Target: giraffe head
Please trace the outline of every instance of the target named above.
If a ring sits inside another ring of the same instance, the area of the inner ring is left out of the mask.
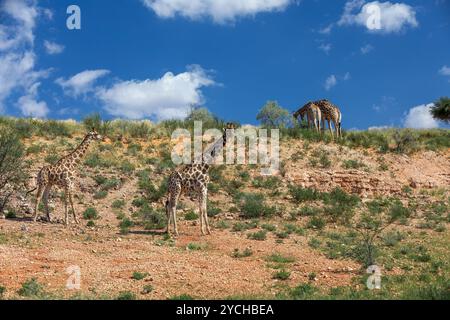
[[[103,141],[104,137],[97,132],[95,128],[91,128],[93,129],[86,135],[91,139],[94,140]]]

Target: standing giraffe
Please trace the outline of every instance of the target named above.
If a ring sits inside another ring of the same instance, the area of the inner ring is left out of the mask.
[[[48,205],[48,197],[52,186],[55,185],[64,189],[65,221],[66,227],[69,223],[68,204],[69,199],[71,206],[75,223],[78,224],[79,222],[76,216],[72,198],[73,183],[78,165],[85,154],[92,140],[103,140],[102,136],[93,129],[87,134],[79,146],[72,152],[59,160],[56,164],[52,165],[44,166],[39,172],[36,179],[36,188],[27,192],[27,194],[32,192],[37,189],[34,217],[34,223],[37,219],[39,202],[43,199],[45,206],[46,213],[49,223],[51,220]]]
[[[293,114],[293,115],[296,120],[300,116],[302,121],[304,119],[305,115],[307,115],[308,125],[309,129],[314,127],[318,133],[320,133],[322,117],[320,108],[312,102],[308,102],[308,103]]]
[[[234,133],[235,126],[229,122],[224,129],[222,137],[210,148],[203,154],[200,163],[195,163],[187,165],[180,169],[172,172],[169,177],[168,184],[168,190],[167,199],[165,205],[168,221],[166,233],[170,235],[170,224],[173,223],[175,235],[179,236],[177,225],[176,211],[178,200],[181,194],[191,194],[193,193],[198,195],[198,199],[200,218],[200,226],[202,235],[211,234],[207,213],[207,198],[209,178],[209,171],[210,165],[207,160],[212,159],[225,147],[227,141]],[[207,229],[205,234],[204,225]]]
[[[328,127],[333,138],[333,132],[331,122],[333,122],[335,129],[337,137],[341,137],[341,127],[342,115],[338,107],[333,104],[328,100],[324,99],[314,102],[320,109],[322,114],[322,127],[325,131],[325,125],[324,121],[326,120],[328,124]]]

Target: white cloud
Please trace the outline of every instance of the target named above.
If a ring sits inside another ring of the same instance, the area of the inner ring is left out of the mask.
[[[339,81],[347,81],[351,79],[351,74],[348,72],[346,72],[343,76],[339,76],[339,77],[333,74],[328,77],[325,81],[324,86],[327,91],[331,90],[331,89],[337,85]]]
[[[372,45],[368,44],[360,48],[361,53],[364,55],[368,54],[369,53],[374,50],[374,47]]]
[[[335,75],[330,75],[326,80],[324,86],[327,91],[328,91],[333,87],[337,85],[337,79]]]
[[[5,18],[0,25],[0,111],[4,110],[4,102],[13,92],[17,92],[23,96],[16,104],[25,116],[32,115],[40,117],[45,116],[48,111],[45,102],[39,102],[35,100],[38,95],[39,79],[48,76],[49,70],[35,70],[36,56],[33,49],[35,36],[34,31],[37,19],[40,14],[46,14],[36,4],[35,0],[5,0],[0,2],[0,16]]]
[[[326,35],[330,34],[332,30],[334,25],[332,24],[329,25],[318,30],[319,33],[322,34]]]
[[[445,65],[446,66],[444,66],[439,70],[439,74],[443,75],[444,76],[450,76],[450,67],[449,67]]]
[[[49,110],[45,101],[40,101],[35,100],[35,98],[29,95],[25,96],[22,96],[18,101],[18,105],[23,115],[29,117],[40,118],[44,118],[48,115]]]
[[[380,131],[387,130],[392,128],[394,127],[390,126],[384,125],[386,126],[373,126],[368,128],[368,131]]]
[[[108,74],[109,70],[100,69],[98,70],[86,70],[75,75],[68,79],[60,78],[57,79],[56,82],[58,84],[63,88],[66,94],[76,97],[82,94],[85,94],[94,90],[93,86],[96,80]]]
[[[190,66],[186,72],[175,75],[169,72],[159,79],[153,80],[149,79],[141,81],[136,80],[124,81],[119,82],[109,88],[102,88],[98,90],[97,97],[103,102],[105,110],[112,115],[134,119],[139,119],[147,117],[155,117],[159,120],[174,118],[182,118],[186,116],[190,105],[203,103],[203,97],[201,89],[215,84],[214,80],[199,66]]]
[[[326,53],[328,55],[332,48],[332,45],[328,43],[326,44],[321,44],[318,48],[322,51]]]
[[[179,15],[194,20],[198,20],[207,17],[211,18],[215,23],[225,23],[230,21],[234,21],[237,17],[253,16],[261,12],[283,11],[294,0],[205,0],[142,0],[145,6],[154,11],[160,18],[171,18]]]
[[[0,15],[5,14],[13,19],[15,23],[12,25],[8,25],[0,24],[0,50],[5,50],[14,48],[25,42],[29,44],[34,44],[34,35],[33,30],[35,26],[35,21],[38,15],[38,10],[33,1],[17,0],[4,0],[0,5]]]
[[[358,25],[366,27],[370,32],[389,33],[399,33],[407,27],[418,27],[418,22],[416,18],[416,13],[413,7],[403,3],[396,3],[375,1],[366,3],[364,0],[350,0],[345,4],[344,12],[337,25]]]
[[[51,55],[59,54],[63,52],[65,47],[64,46],[51,41],[45,40],[44,42],[44,46],[46,50],[47,53]]]
[[[405,117],[404,122],[404,127],[408,128],[423,129],[437,128],[439,125],[438,121],[433,118],[430,111],[433,104],[428,104],[426,105],[421,105],[413,108],[408,111]]]

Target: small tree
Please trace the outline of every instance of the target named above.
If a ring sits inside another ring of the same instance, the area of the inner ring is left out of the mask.
[[[262,123],[265,126],[269,128],[284,128],[290,125],[291,121],[291,117],[289,111],[279,106],[276,101],[268,101],[265,105],[259,112],[256,119]]]
[[[0,212],[3,212],[7,205],[12,195],[24,184],[26,177],[24,170],[24,163],[23,159],[24,155],[24,148],[21,142],[15,133],[10,129],[4,128],[0,128]]]
[[[434,105],[431,109],[432,116],[436,119],[447,123],[450,123],[450,98],[446,97],[441,97],[438,101],[434,103]]]
[[[366,204],[367,210],[357,216],[355,216],[351,223],[351,227],[360,235],[364,246],[363,250],[366,266],[374,265],[375,263],[376,240],[381,236],[385,229],[401,219],[410,218],[411,212],[408,208],[404,207],[400,201],[396,201],[390,204],[388,200],[374,200]]]

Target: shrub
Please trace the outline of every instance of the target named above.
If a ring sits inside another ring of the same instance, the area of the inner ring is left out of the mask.
[[[0,212],[3,212],[9,202],[12,195],[20,188],[21,188],[26,179],[24,156],[24,147],[15,133],[8,129],[0,128]]]
[[[249,248],[244,249],[242,252],[238,249],[237,248],[233,250],[232,257],[237,258],[243,258],[251,256],[253,253],[253,251]]]
[[[261,228],[268,231],[272,232],[276,230],[276,226],[271,224],[265,224],[261,225]]]
[[[99,218],[98,214],[96,209],[92,207],[88,207],[84,212],[83,214],[83,218],[87,220],[95,220]]]
[[[289,187],[289,191],[294,200],[298,203],[309,201],[313,201],[321,199],[320,198],[320,193],[314,189],[308,188],[303,188],[298,186],[294,186],[292,185],[290,186]]]
[[[28,297],[37,297],[43,294],[43,286],[38,282],[36,278],[31,278],[22,284],[22,286],[17,293],[21,296]]]
[[[142,294],[147,294],[151,293],[154,289],[152,285],[144,285],[142,292]]]
[[[140,281],[138,280],[143,280],[145,278],[150,274],[146,273],[138,272],[134,271],[132,275],[132,279],[136,280]]]
[[[247,236],[249,239],[261,241],[266,240],[267,236],[267,231],[263,230],[259,230],[261,231],[256,231],[258,232],[248,234],[248,236]]]
[[[98,199],[97,200],[106,198],[108,194],[108,192],[104,190],[99,190],[101,191],[96,192],[93,197],[94,199]]]
[[[186,220],[190,221],[195,220],[199,218],[198,214],[197,214],[193,211],[189,211],[189,212],[185,214],[185,220]]]
[[[243,194],[241,198],[240,208],[242,216],[246,218],[251,218],[266,217],[271,216],[275,213],[275,209],[272,207],[268,207],[265,203],[264,196],[261,194],[254,194],[248,193],[250,194]]]
[[[5,287],[0,285],[0,299],[2,299],[4,295],[5,291],[6,293],[6,289]]]
[[[119,209],[124,207],[126,203],[125,200],[119,199],[115,199],[117,200],[114,200],[111,206],[113,207],[111,208],[114,208]]]
[[[182,294],[180,295],[174,296],[168,299],[171,300],[194,300],[194,299],[191,295],[187,294]]]
[[[320,217],[318,217],[314,216],[310,218],[307,224],[307,227],[311,229],[322,229],[325,227],[326,223],[324,219]]]
[[[290,276],[291,274],[292,273],[288,271],[283,269],[283,270],[278,271],[273,274],[273,279],[283,280],[287,280]]]
[[[295,262],[295,258],[293,257],[288,256],[284,256],[278,253],[273,253],[273,254],[267,257],[267,261],[284,264],[288,263],[292,263]]]
[[[191,251],[198,251],[204,249],[204,245],[197,243],[190,243],[187,245],[187,249]]]
[[[284,109],[285,108],[280,107],[276,101],[268,101],[265,105],[259,112],[256,118],[259,121],[267,128],[284,128],[290,126],[292,122],[291,119],[292,118],[288,110]]]
[[[302,300],[306,299],[310,297],[315,293],[316,293],[317,289],[313,286],[310,284],[306,283],[298,286],[291,290],[290,294],[292,298],[298,300]]]
[[[136,295],[133,293],[129,291],[121,291],[117,297],[117,300],[136,300]]]
[[[142,220],[145,230],[161,229],[165,228],[167,225],[167,217],[165,213],[165,212],[158,211],[150,207],[146,204],[142,207],[141,207],[137,214]]]
[[[130,229],[133,225],[133,221],[128,218],[124,218],[119,224],[120,232],[122,234],[128,234],[129,232],[129,227]]]

